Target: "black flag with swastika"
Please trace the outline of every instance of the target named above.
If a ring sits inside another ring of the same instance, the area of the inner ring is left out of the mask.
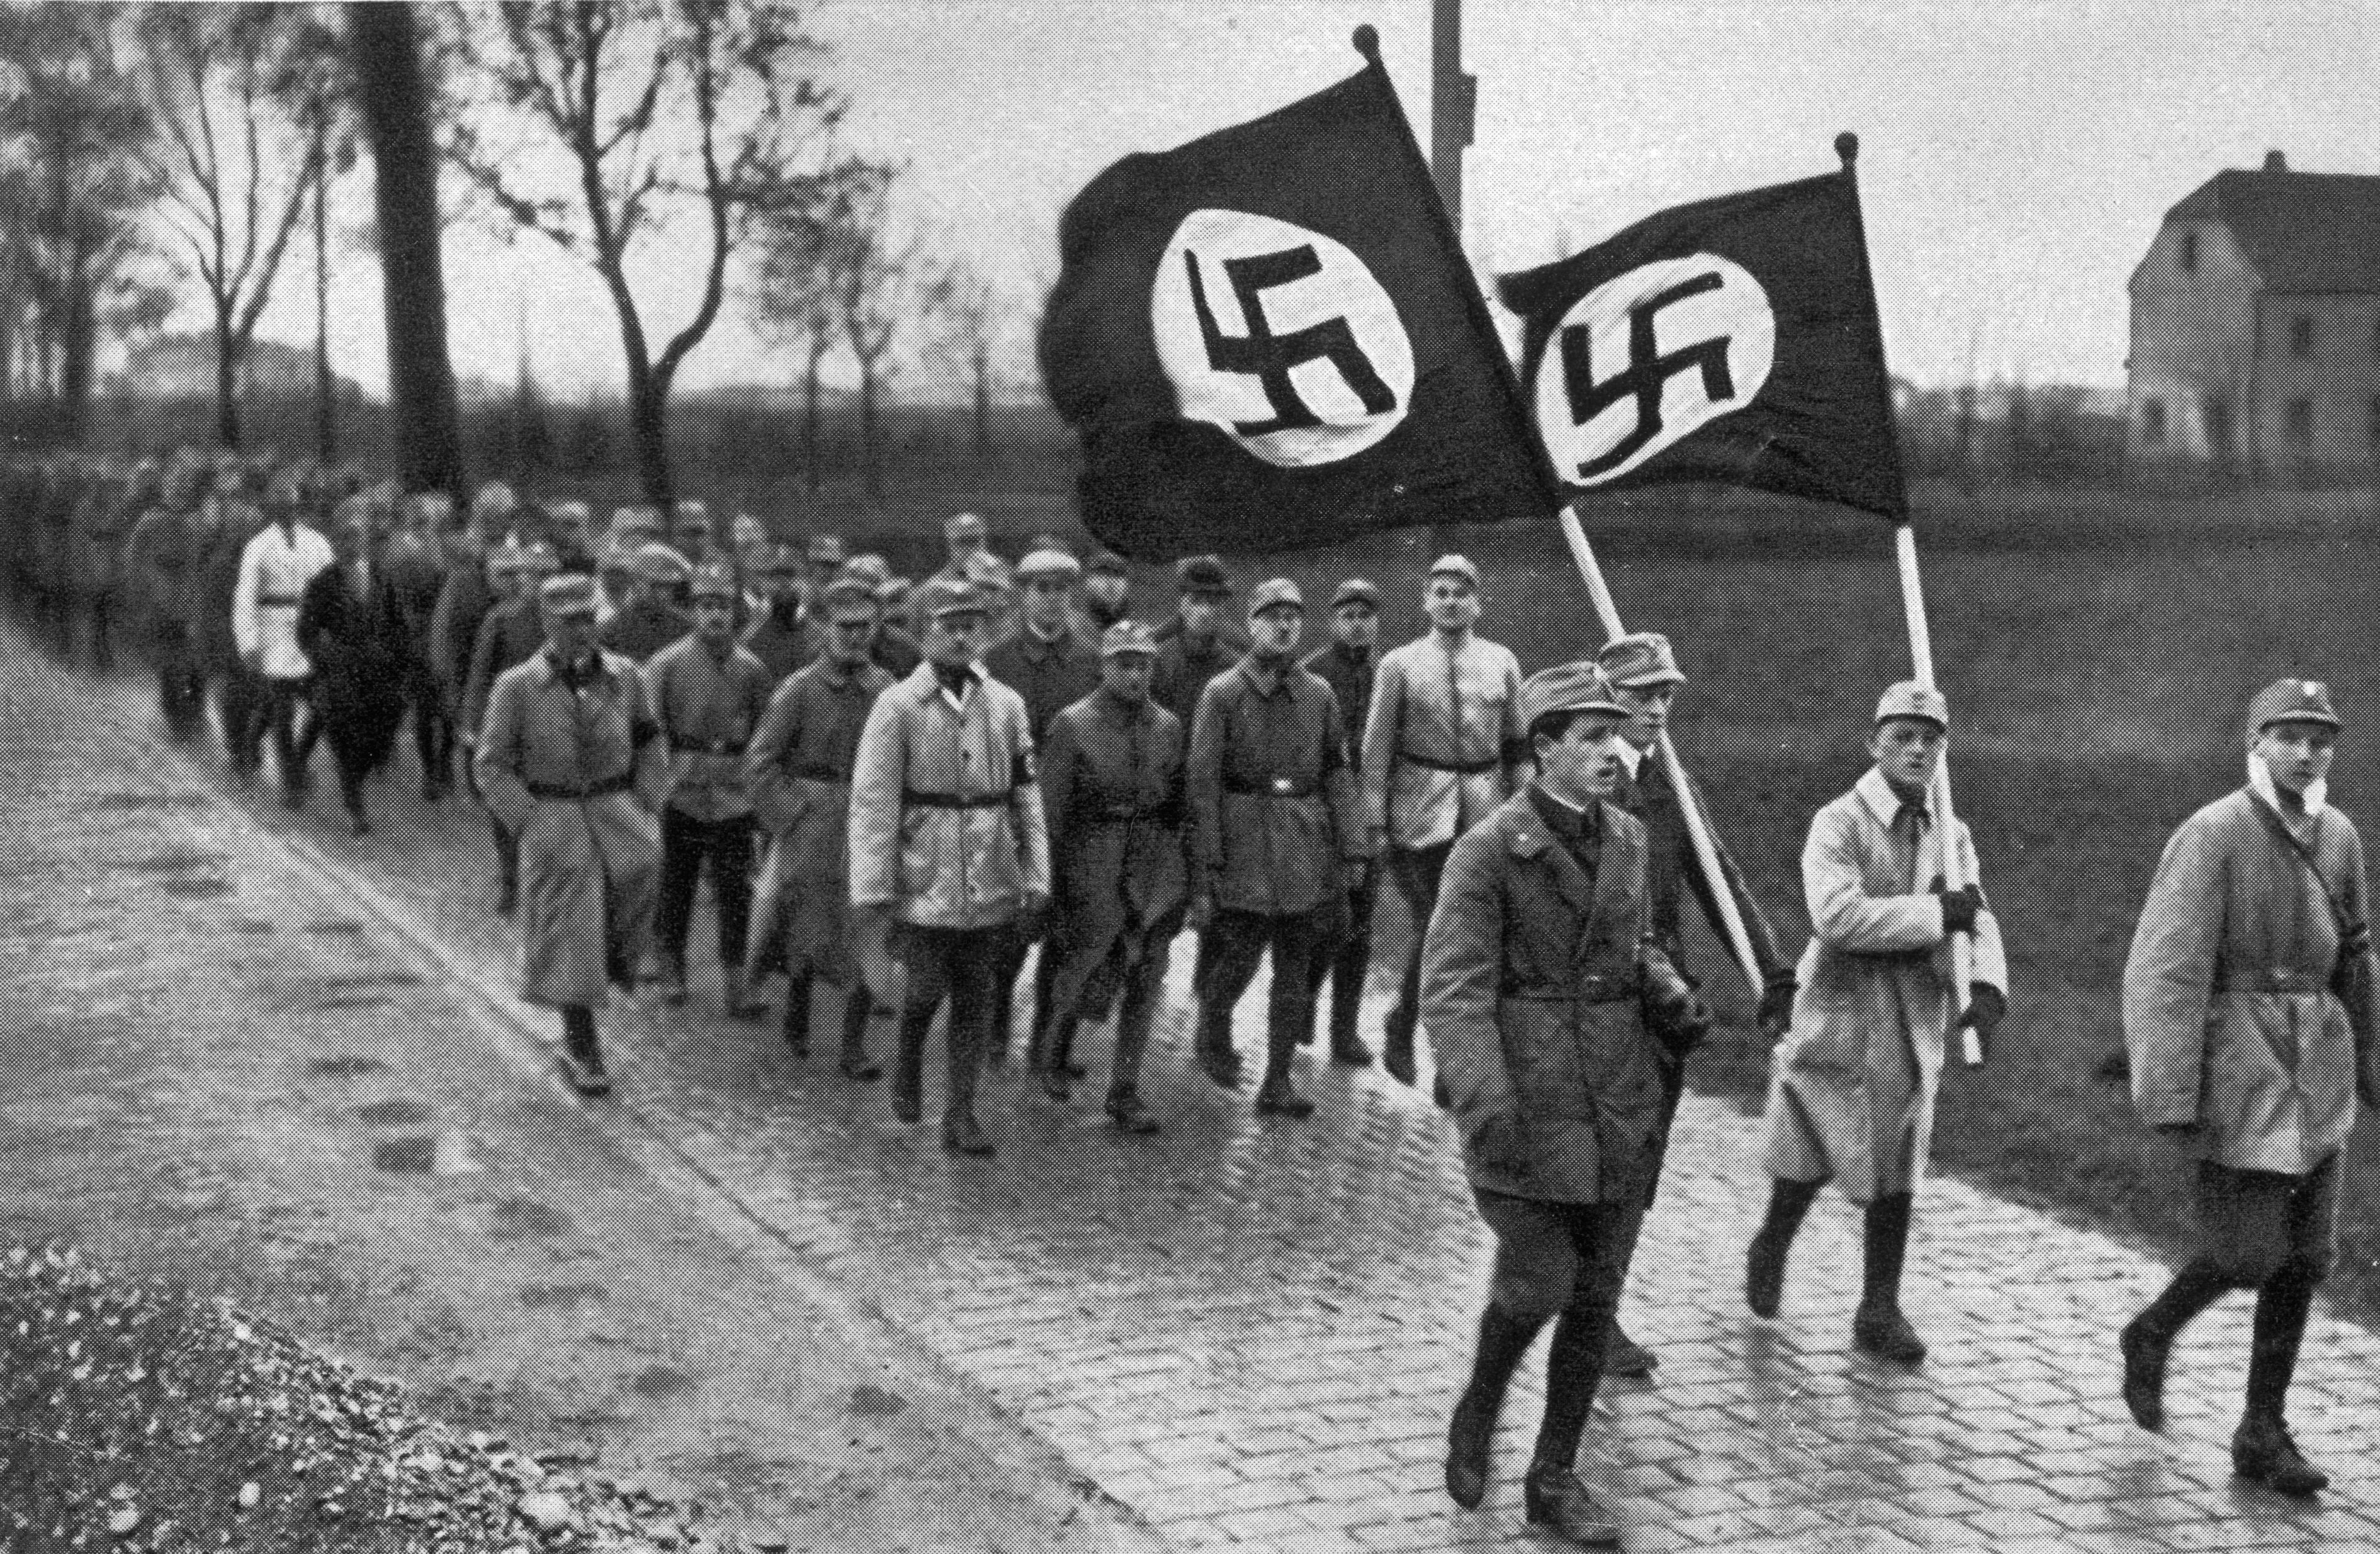
[[[1501,299],[1524,320],[1523,385],[1559,478],[1576,490],[1606,490],[1659,482],[1712,481],[1833,502],[1906,523],[1907,500],[1855,184],[1847,173],[1828,175],[1677,207],[1647,218],[1588,250],[1498,282]]]
[[[1319,546],[1400,526],[1549,516],[1560,504],[1478,289],[1456,244],[1384,69],[1376,58],[1349,79],[1275,112],[1163,152],[1129,156],[1103,171],[1070,204],[1060,225],[1062,270],[1042,321],[1038,350],[1050,399],[1082,438],[1087,462],[1078,485],[1082,520],[1108,546],[1144,559]]]

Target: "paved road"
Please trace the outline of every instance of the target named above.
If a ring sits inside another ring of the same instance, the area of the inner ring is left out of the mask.
[[[1014,1074],[993,1078],[980,1110],[1002,1151],[991,1162],[947,1159],[932,1127],[892,1124],[880,1090],[837,1080],[829,1056],[795,1064],[768,1026],[731,1025],[706,1013],[706,980],[686,1017],[660,1021],[616,1002],[611,1025],[623,1080],[602,1124],[658,1167],[717,1187],[825,1284],[884,1317],[1173,1547],[1287,1549],[1487,1548],[1524,1541],[1515,1482],[1539,1398],[1524,1380],[1500,1443],[1500,1477],[1483,1512],[1455,1512],[1436,1483],[1446,1411],[1459,1382],[1487,1259],[1443,1121],[1420,1095],[1371,1072],[1310,1074],[1321,1110],[1309,1123],[1260,1123],[1189,1065],[1179,968],[1143,1087],[1168,1130],[1154,1140],[1111,1136],[1087,1097],[1062,1110]],[[2179,1356],[2166,1435],[2139,1433],[2115,1399],[2112,1328],[2156,1288],[2164,1269],[2138,1252],[1950,1182],[1932,1184],[1921,1208],[1908,1303],[1935,1354],[1921,1375],[1893,1374],[1846,1353],[1859,1256],[1851,1212],[1830,1200],[1803,1235],[1783,1320],[1754,1321],[1740,1302],[1741,1253],[1764,1192],[1749,1122],[1730,1107],[1689,1098],[1627,1306],[1627,1325],[1664,1356],[1657,1383],[1609,1387],[1590,1431],[1585,1475],[1630,1525],[1633,1548],[2163,1550],[2263,1547],[2380,1548],[2380,1499],[2354,1472],[2369,1451],[2380,1342],[2321,1312],[2295,1394],[2294,1422],[2308,1451],[2349,1480],[2313,1510],[2231,1486],[2225,1450],[2245,1364],[2246,1304],[2236,1297],[2195,1329]],[[366,930],[431,957],[449,977],[499,996],[514,948],[506,927],[488,915],[489,863],[474,810],[421,807],[394,773],[375,788],[376,833],[351,843],[328,801],[285,833],[294,855],[350,887]],[[115,687],[109,714],[148,727],[135,689]],[[1254,1045],[1260,988],[1243,1007],[1242,1045]],[[267,800],[241,795],[261,824],[280,824]]]

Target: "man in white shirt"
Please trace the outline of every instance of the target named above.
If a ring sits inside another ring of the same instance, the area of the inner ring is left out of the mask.
[[[334,562],[332,547],[321,532],[302,523],[296,501],[274,501],[266,525],[248,543],[242,552],[233,599],[233,637],[242,662],[263,679],[267,690],[270,727],[286,807],[301,807],[307,786],[307,766],[316,733],[310,725],[301,736],[296,723],[306,701],[311,665],[297,642],[298,610],[308,583]]]

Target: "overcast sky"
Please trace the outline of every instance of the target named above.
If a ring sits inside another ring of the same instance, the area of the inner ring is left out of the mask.
[[[1925,383],[1964,377],[1972,350],[1983,373],[2120,385],[2126,347],[2126,278],[2166,210],[2221,167],[2254,167],[2275,148],[2299,171],[2380,173],[2380,4],[2355,0],[2068,0],[1977,5],[1935,0],[1468,0],[1464,63],[1480,79],[1477,140],[1466,164],[1465,236],[1475,261],[1501,271],[1537,263],[1674,202],[1831,169],[1837,130],[1862,135],[1861,176],[1892,368]],[[852,140],[875,153],[906,159],[913,211],[976,260],[1023,307],[1055,269],[1055,217],[1069,196],[1119,155],[1163,148],[1289,102],[1353,72],[1352,28],[1369,19],[1424,146],[1427,141],[1429,0],[827,0],[815,22],[835,48],[832,74],[853,95]],[[540,380],[565,393],[619,382],[617,333],[593,277],[539,241],[504,249],[468,227],[451,227],[447,253],[457,371],[510,381],[521,315]],[[384,382],[377,277],[368,254],[334,255],[334,346],[340,370],[377,388]],[[683,382],[789,381],[795,367],[730,322],[689,363]],[[294,343],[311,340],[310,275],[301,254],[267,330]],[[656,265],[654,323],[669,327],[691,306],[690,263]],[[1010,365],[1025,370],[1030,322],[1019,312]]]

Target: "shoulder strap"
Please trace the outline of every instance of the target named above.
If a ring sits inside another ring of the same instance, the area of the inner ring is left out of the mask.
[[[2354,935],[2361,933],[2364,926],[2350,912],[2321,872],[2314,853],[2287,825],[2285,821],[2261,795],[2252,792],[2249,795],[2251,807],[2266,828],[2306,868],[2321,890],[2334,918],[2335,927],[2344,943],[2351,941]]]

